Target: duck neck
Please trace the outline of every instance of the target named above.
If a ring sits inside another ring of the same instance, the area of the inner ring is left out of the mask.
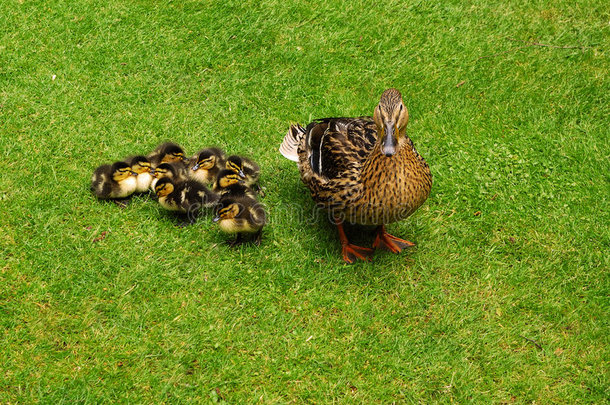
[[[404,135],[399,137],[396,147],[395,153],[391,156],[386,156],[382,151],[381,139],[377,142],[371,153],[364,163],[361,175],[361,181],[366,186],[383,184],[384,180],[391,181],[396,174],[398,169],[406,159],[411,158],[410,153],[411,148],[409,148],[410,140]]]

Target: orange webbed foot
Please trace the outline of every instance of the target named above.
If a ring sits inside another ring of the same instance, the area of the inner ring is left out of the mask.
[[[360,259],[366,261],[372,261],[372,256],[375,250],[368,248],[362,247],[347,243],[349,244],[342,245],[342,250],[343,260],[349,264],[353,264],[356,260]]]
[[[362,247],[349,243],[344,231],[342,222],[336,219],[334,221],[337,228],[342,248],[342,255],[344,261],[350,264],[354,263],[356,260],[360,259],[366,261],[372,261],[372,256],[375,250],[368,248]]]
[[[387,250],[394,253],[400,253],[404,248],[409,247],[415,246],[415,243],[394,236],[387,233],[384,226],[381,226],[378,232],[375,240],[373,246],[374,250],[379,248]]]

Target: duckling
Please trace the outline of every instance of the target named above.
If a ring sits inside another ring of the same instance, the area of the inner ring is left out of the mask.
[[[203,208],[210,208],[216,205],[219,199],[218,195],[209,190],[206,186],[196,181],[191,180],[181,181],[166,177],[157,181],[155,188],[155,192],[158,197],[159,204],[167,210],[188,215],[189,222],[193,223]]]
[[[233,155],[228,157],[226,161],[226,168],[232,170],[240,176],[240,177],[245,180],[246,185],[251,186],[258,182],[260,175],[260,168],[258,164],[252,160],[247,158],[236,155]]]
[[[194,156],[191,159],[188,172],[189,177],[205,184],[210,184],[214,182],[219,171],[225,166],[226,156],[224,152],[217,148],[208,148],[200,151]]]
[[[137,186],[135,192],[138,193],[144,193],[149,191],[149,188],[153,179],[151,172],[151,165],[148,159],[144,156],[139,155],[128,158],[124,161],[129,164],[134,172],[137,173]]]
[[[102,165],[95,170],[92,177],[91,189],[98,199],[118,199],[128,197],[136,191],[137,185],[137,173],[133,171],[128,163],[124,162],[116,162],[111,165]]]
[[[163,163],[180,163],[184,164],[187,160],[185,157],[184,150],[178,145],[174,143],[170,142],[160,144],[153,152],[151,152],[147,157],[154,168]]]
[[[231,247],[243,242],[243,238],[245,234],[252,234],[254,243],[258,246],[261,240],[262,229],[266,221],[266,215],[263,207],[259,202],[254,199],[246,197],[240,197],[236,198],[223,198],[219,203],[216,212],[216,216],[212,221],[217,222],[223,232],[230,234],[236,234],[236,239],[228,243]]]
[[[256,199],[257,195],[253,189],[246,185],[244,181],[240,177],[240,176],[230,169],[224,169],[219,172],[213,187],[213,191],[219,194],[220,198],[237,197],[246,197]]]
[[[166,177],[181,181],[187,180],[187,171],[184,165],[180,163],[163,163],[158,166],[154,169],[150,171],[153,178],[150,187],[154,192],[157,181],[161,179]]]

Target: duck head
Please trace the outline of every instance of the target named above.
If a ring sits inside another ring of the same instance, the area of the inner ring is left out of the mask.
[[[197,156],[197,160],[195,164],[192,168],[193,171],[196,171],[200,169],[206,170],[210,170],[216,166],[217,161],[217,157],[215,153],[209,150],[204,150]]]
[[[215,217],[212,222],[217,222],[221,220],[232,219],[238,216],[242,209],[241,204],[236,201],[232,199],[225,199],[220,202],[217,208]]]
[[[172,179],[167,178],[163,178],[158,181],[155,186],[155,192],[158,198],[162,198],[170,194],[174,191],[174,185],[171,180]]]
[[[246,176],[243,169],[243,159],[242,159],[238,156],[230,156],[227,160],[226,164],[226,168],[231,170],[238,174],[241,178],[245,178]]]
[[[232,170],[228,169],[224,169],[218,173],[216,186],[220,188],[226,188],[236,184],[244,184],[244,182],[240,176]]]
[[[125,162],[117,162],[112,165],[111,169],[112,175],[113,180],[117,182],[123,181],[131,176],[137,176],[136,172],[132,170],[131,166]]]
[[[406,136],[406,127],[408,120],[408,113],[407,109],[404,105],[401,94],[398,90],[391,88],[383,92],[379,103],[375,109],[373,118],[377,126],[378,140],[380,144],[381,152],[387,157],[393,156],[396,152],[401,139]]]
[[[136,156],[131,159],[130,165],[131,163],[131,169],[138,174],[141,174],[146,173],[151,171],[151,165],[148,159],[144,156]]]

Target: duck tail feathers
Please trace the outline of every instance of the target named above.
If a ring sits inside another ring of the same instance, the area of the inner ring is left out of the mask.
[[[297,162],[299,161],[298,152],[298,146],[302,139],[306,133],[305,129],[299,124],[294,124],[296,125],[291,125],[287,133],[284,138],[282,143],[279,149],[280,153],[289,160]]]

